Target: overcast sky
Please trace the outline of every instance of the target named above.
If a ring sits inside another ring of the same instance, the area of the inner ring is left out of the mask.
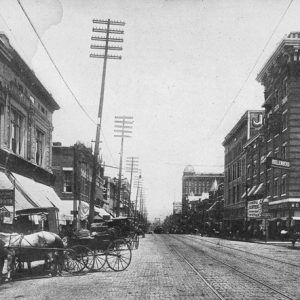
[[[260,109],[263,102],[263,88],[255,79],[257,74],[284,35],[292,31],[300,31],[300,1],[293,1],[283,19],[279,22],[291,0],[228,1],[158,0],[20,0],[32,20],[49,52],[74,93],[91,117],[96,121],[98,108],[103,60],[89,58],[92,30],[92,18],[126,21],[122,56],[122,60],[108,60],[103,116],[102,155],[108,165],[119,166],[120,139],[113,137],[114,115],[134,116],[133,137],[124,141],[124,156],[138,156],[146,190],[146,204],[150,219],[157,217],[161,219],[172,212],[172,203],[181,201],[181,180],[184,166],[192,164],[197,172],[223,172],[224,156],[223,139],[247,109]],[[72,145],[78,140],[90,145],[95,138],[95,126],[82,111],[62,81],[45,52],[16,0],[0,0],[0,30],[6,33],[11,43],[33,70],[61,107],[54,115],[53,141],[59,141],[66,145]],[[106,169],[106,174],[117,177],[117,169]]]

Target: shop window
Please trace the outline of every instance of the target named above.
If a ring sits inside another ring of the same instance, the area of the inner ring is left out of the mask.
[[[44,157],[45,143],[45,134],[41,131],[38,129],[36,129],[36,155],[35,153],[36,164],[43,166]]]
[[[73,190],[72,185],[72,171],[63,171],[64,181],[63,187],[63,191],[67,193],[72,193]]]
[[[281,194],[284,195],[286,195],[287,187],[287,178],[286,174],[282,176],[281,190]]]
[[[24,119],[22,115],[15,110],[13,108],[11,111],[11,119],[10,138],[10,149],[15,153],[21,155],[23,154],[23,133],[24,127],[23,122],[24,124]]]

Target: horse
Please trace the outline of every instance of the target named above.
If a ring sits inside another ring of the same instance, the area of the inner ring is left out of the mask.
[[[7,266],[7,279],[11,281],[11,273],[15,271],[15,264],[17,260],[19,263],[26,262],[28,265],[28,269],[31,271],[30,263],[33,261],[44,260],[45,264],[50,264],[52,276],[61,272],[61,267],[63,264],[63,251],[58,249],[63,249],[64,247],[62,240],[57,234],[45,231],[41,231],[27,235],[24,235],[16,233],[9,234],[0,232],[0,254],[4,253],[0,259],[0,272],[2,273],[3,263],[5,255],[8,261]]]

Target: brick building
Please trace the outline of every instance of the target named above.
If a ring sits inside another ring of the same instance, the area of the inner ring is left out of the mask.
[[[254,179],[254,181],[257,174],[255,172],[251,173],[259,163],[259,158],[254,158],[251,164],[247,159],[246,153],[244,148],[248,141],[253,139],[256,136],[263,124],[263,110],[248,110],[243,115],[233,128],[224,139],[223,144],[225,151],[225,171],[224,194],[224,218],[225,224],[238,228],[243,226],[246,215],[245,209],[246,205],[246,185],[251,183],[245,181],[249,175],[251,177],[247,180]],[[254,192],[254,188],[248,191],[250,192]]]
[[[72,146],[64,146],[60,143],[53,143],[52,151],[53,155],[53,166],[52,164],[53,173],[56,177],[54,188],[61,199],[66,201],[65,204],[69,211],[78,211],[79,200],[81,201],[83,206],[86,207],[85,212],[83,212],[82,218],[87,216],[88,205],[90,197],[93,163],[93,154],[91,149],[78,142]],[[109,204],[105,202],[104,203],[102,189],[104,184],[103,175],[103,168],[100,168],[97,176],[96,185],[96,190],[95,205],[103,207]]]
[[[52,133],[53,129],[52,120],[53,111],[60,109],[58,105],[50,94],[35,75],[10,44],[8,38],[2,33],[0,33],[0,164],[10,171],[32,178],[48,185],[53,184],[54,178],[51,171],[52,159],[51,147],[52,143]]]
[[[34,73],[11,45],[6,35],[0,32],[0,219],[11,224],[16,211],[36,207],[59,207],[61,201],[51,187],[54,183],[55,178],[51,170],[52,160],[52,133],[53,129],[52,118],[54,111],[59,109],[59,106]],[[3,211],[10,220],[5,220],[1,217]]]
[[[192,166],[189,165],[185,167],[182,178],[182,213],[185,214],[187,213],[189,206],[189,196],[195,197],[199,199],[203,194],[207,194],[208,199],[208,194],[215,180],[217,180],[217,183],[220,183],[224,181],[224,174],[220,173],[196,173]]]
[[[300,32],[292,32],[287,36],[285,36],[267,61],[258,75],[257,79],[264,87],[264,92],[265,100],[263,106],[265,109],[265,125],[260,138],[261,148],[260,158],[264,166],[261,171],[259,183],[261,186],[265,186],[264,198],[267,200],[269,221],[271,222],[275,219],[277,226],[272,225],[273,231],[289,225],[288,221],[292,218],[300,218],[300,187],[299,183],[300,173],[300,96]]]
[[[300,32],[292,32],[282,40],[258,74],[257,79],[264,87],[264,106],[263,126],[256,132],[245,139],[247,129],[245,124],[243,128],[242,148],[237,154],[229,155],[230,147],[234,147],[234,140],[238,131],[234,130],[226,137],[223,144],[225,148],[225,212],[224,219],[230,222],[234,219],[245,220],[249,229],[258,228],[271,237],[279,237],[281,229],[288,229],[292,220],[300,220],[300,188],[299,184],[300,172],[300,101]],[[239,162],[242,159],[241,170],[235,171],[235,161]],[[241,200],[239,196],[241,188],[243,190]],[[235,127],[242,124],[241,119]]]

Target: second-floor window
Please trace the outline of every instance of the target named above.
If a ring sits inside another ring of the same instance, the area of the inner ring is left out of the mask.
[[[37,165],[43,166],[44,157],[45,141],[45,135],[41,130],[37,129],[36,130],[36,150],[35,161]]]
[[[286,188],[287,184],[286,175],[283,175],[282,177],[282,181],[281,188],[282,186],[281,190],[281,194],[284,195],[286,194],[287,186]]]
[[[72,192],[72,171],[63,171],[63,192],[70,193]]]
[[[21,155],[23,154],[23,141],[24,135],[23,137],[23,132],[24,124],[23,126],[24,119],[22,115],[16,111],[17,110],[12,109],[11,114],[11,118],[10,137],[10,149],[15,153]]]

